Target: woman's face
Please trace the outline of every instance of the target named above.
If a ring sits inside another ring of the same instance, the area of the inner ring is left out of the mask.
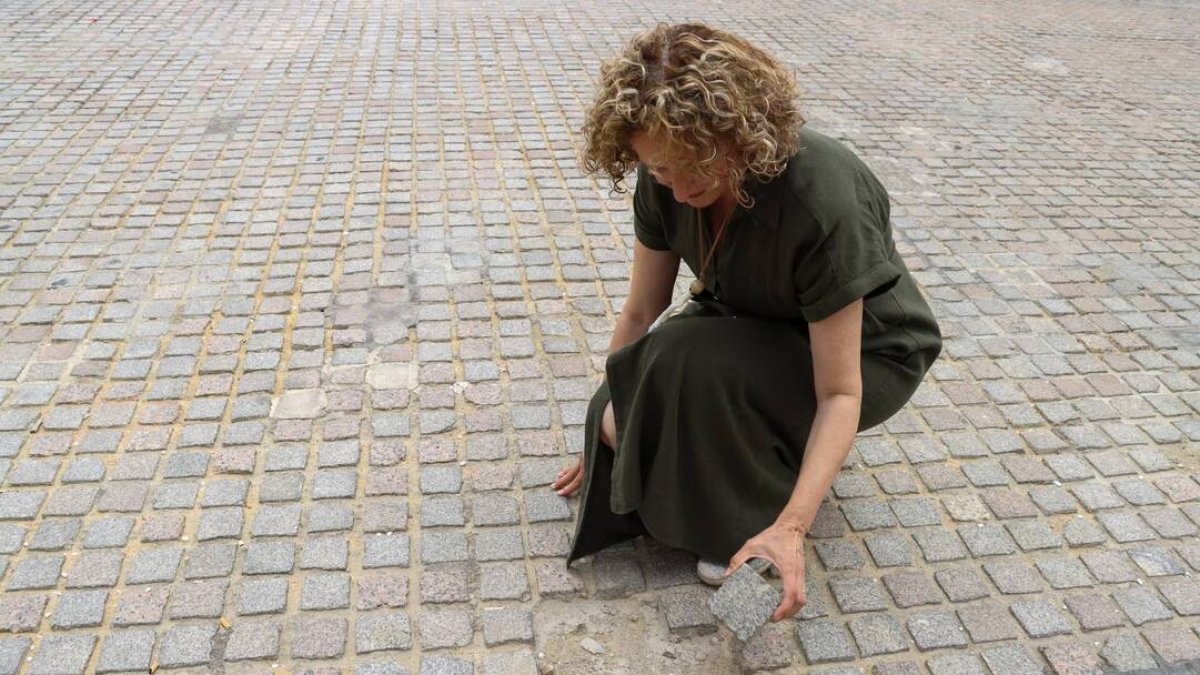
[[[716,178],[707,178],[697,173],[689,163],[667,158],[666,144],[642,131],[636,131],[631,137],[631,144],[641,163],[646,167],[657,182],[671,189],[675,200],[681,203],[686,203],[695,208],[707,208],[723,197],[732,196],[726,179],[728,175],[728,161],[726,157],[719,157],[715,165],[717,172]]]

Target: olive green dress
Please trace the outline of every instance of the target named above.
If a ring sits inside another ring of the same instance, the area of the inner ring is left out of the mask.
[[[823,320],[860,297],[864,299],[861,359],[863,390],[860,430],[882,423],[906,403],[942,348],[939,330],[930,310],[896,250],[890,228],[888,195],[869,169],[842,143],[805,128],[801,148],[778,178],[748,187],[754,206],[736,210],[704,281],[709,292],[654,330],[608,356],[605,382],[591,400],[586,425],[585,477],[576,532],[568,562],[645,532],[662,543],[717,560],[727,560],[750,538],[771,524],[790,498],[816,409],[808,323]],[[700,268],[698,228],[707,227],[702,211],[674,201],[670,192],[640,168],[634,197],[635,235],[647,248],[676,251],[695,274]],[[613,401],[617,433],[616,453],[599,441],[600,418],[609,400]]]

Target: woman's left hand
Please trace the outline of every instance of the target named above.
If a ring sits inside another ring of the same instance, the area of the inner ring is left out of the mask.
[[[744,563],[753,558],[761,558],[770,561],[778,571],[783,583],[783,599],[771,618],[774,623],[795,615],[806,603],[804,554],[803,550],[805,530],[797,525],[782,524],[777,522],[746,542],[732,558],[725,574],[729,575]]]

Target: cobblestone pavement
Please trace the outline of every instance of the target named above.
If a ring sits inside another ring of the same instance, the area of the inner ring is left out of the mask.
[[[754,672],[883,675],[1131,672],[1200,658],[1200,152],[1200,8],[1186,1],[803,2],[678,3],[166,1],[0,2],[0,674],[139,671],[475,674]],[[890,187],[900,247],[927,290],[947,336],[946,352],[908,409],[859,441],[808,543],[809,603],[798,620],[771,626],[743,648],[710,615],[689,556],[642,542],[564,569],[574,506],[545,487],[581,444],[583,414],[625,292],[631,229],[628,201],[580,173],[573,151],[598,62],[639,26],[700,18],[745,34],[798,67],[811,124],[851,142]]]

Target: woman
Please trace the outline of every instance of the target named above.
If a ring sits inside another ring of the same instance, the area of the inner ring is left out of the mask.
[[[582,488],[582,502],[570,561],[644,532],[668,545],[698,553],[701,579],[712,584],[751,559],[772,563],[783,580],[784,597],[772,620],[793,616],[804,603],[803,538],[859,431],[881,423],[904,406],[941,349],[937,324],[895,248],[890,228],[888,195],[866,166],[842,144],[802,126],[793,77],[779,61],[740,38],[702,25],[662,26],[637,36],[620,55],[602,65],[598,94],[585,123],[584,169],[608,174],[617,190],[628,171],[636,167],[634,257],[629,294],[615,327],[604,382],[590,402],[584,457],[558,476],[552,487],[565,497]],[[687,308],[649,330],[668,305],[681,258],[696,276]]]

